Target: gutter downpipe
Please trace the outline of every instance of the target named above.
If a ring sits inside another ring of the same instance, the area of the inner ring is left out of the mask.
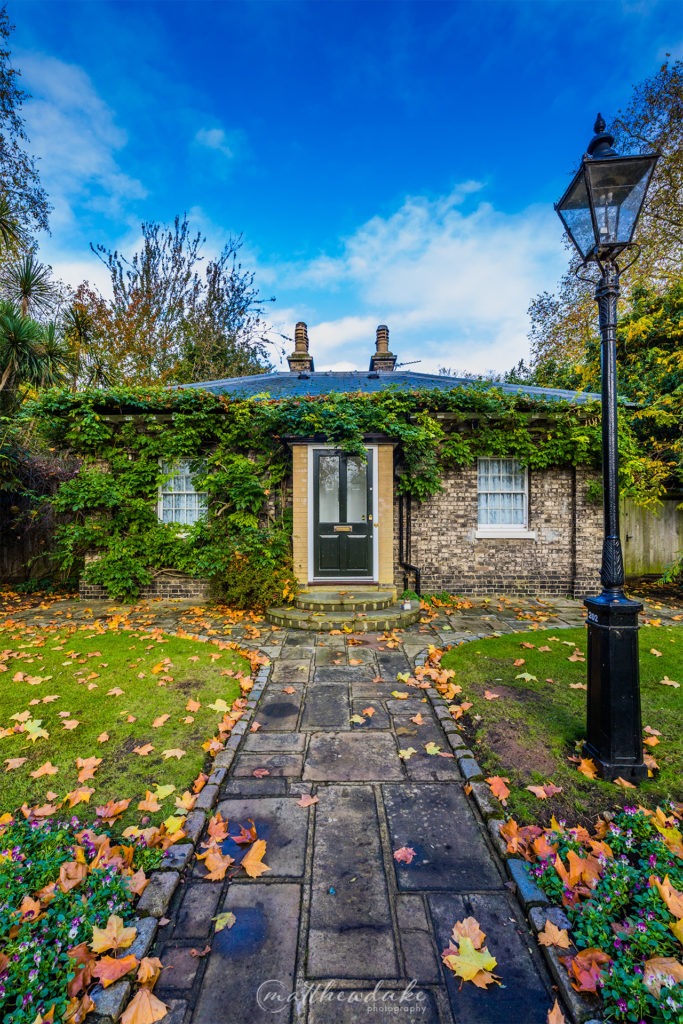
[[[421,569],[410,563],[412,532],[412,504],[410,496],[399,495],[399,563],[404,572],[403,580],[404,584],[404,590],[408,590],[409,572],[415,576],[415,592],[421,597]],[[404,526],[404,507],[405,509],[405,529]]]

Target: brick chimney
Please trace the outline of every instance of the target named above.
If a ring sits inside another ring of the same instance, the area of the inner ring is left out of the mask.
[[[309,343],[306,323],[302,322],[297,322],[295,329],[295,345],[294,352],[288,356],[288,360],[290,371],[295,373],[310,372],[314,371],[314,363],[313,359],[309,353]]]
[[[394,370],[396,362],[396,356],[389,351],[389,328],[385,325],[378,325],[376,332],[376,352],[372,356],[370,362],[370,372],[390,372]]]

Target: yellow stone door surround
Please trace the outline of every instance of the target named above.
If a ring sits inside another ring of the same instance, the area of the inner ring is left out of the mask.
[[[290,439],[289,443],[292,449],[293,556],[294,572],[300,588],[306,589],[310,586],[325,586],[322,582],[313,578],[311,530],[313,513],[312,490],[312,449],[329,448],[334,450],[334,445],[308,439]],[[374,520],[376,551],[373,578],[366,581],[350,581],[348,586],[394,588],[394,477],[393,458],[394,442],[379,440],[373,437],[365,446],[375,452],[376,475]],[[334,584],[327,582],[328,588]]]

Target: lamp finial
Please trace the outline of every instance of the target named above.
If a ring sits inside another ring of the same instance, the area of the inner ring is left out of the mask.
[[[614,157],[618,155],[613,148],[614,138],[611,134],[606,131],[606,122],[599,112],[594,125],[594,130],[595,134],[587,148],[587,152],[590,157],[599,159],[604,158]]]

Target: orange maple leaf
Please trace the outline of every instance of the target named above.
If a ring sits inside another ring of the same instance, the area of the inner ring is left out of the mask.
[[[110,956],[106,956],[99,960],[93,968],[92,973],[99,981],[106,988],[127,974],[138,966],[138,959],[132,953],[121,958],[115,958]]]
[[[506,777],[494,776],[492,777],[488,777],[486,780],[493,795],[505,806],[507,798],[510,794],[510,791],[506,784],[510,779]]]
[[[244,856],[240,864],[251,878],[256,878],[270,869],[266,864],[262,863],[262,859],[265,854],[266,848],[266,840],[256,840]]]
[[[120,1018],[120,1024],[152,1024],[163,1019],[168,1011],[168,1006],[152,994],[149,988],[143,986],[136,994]]]

